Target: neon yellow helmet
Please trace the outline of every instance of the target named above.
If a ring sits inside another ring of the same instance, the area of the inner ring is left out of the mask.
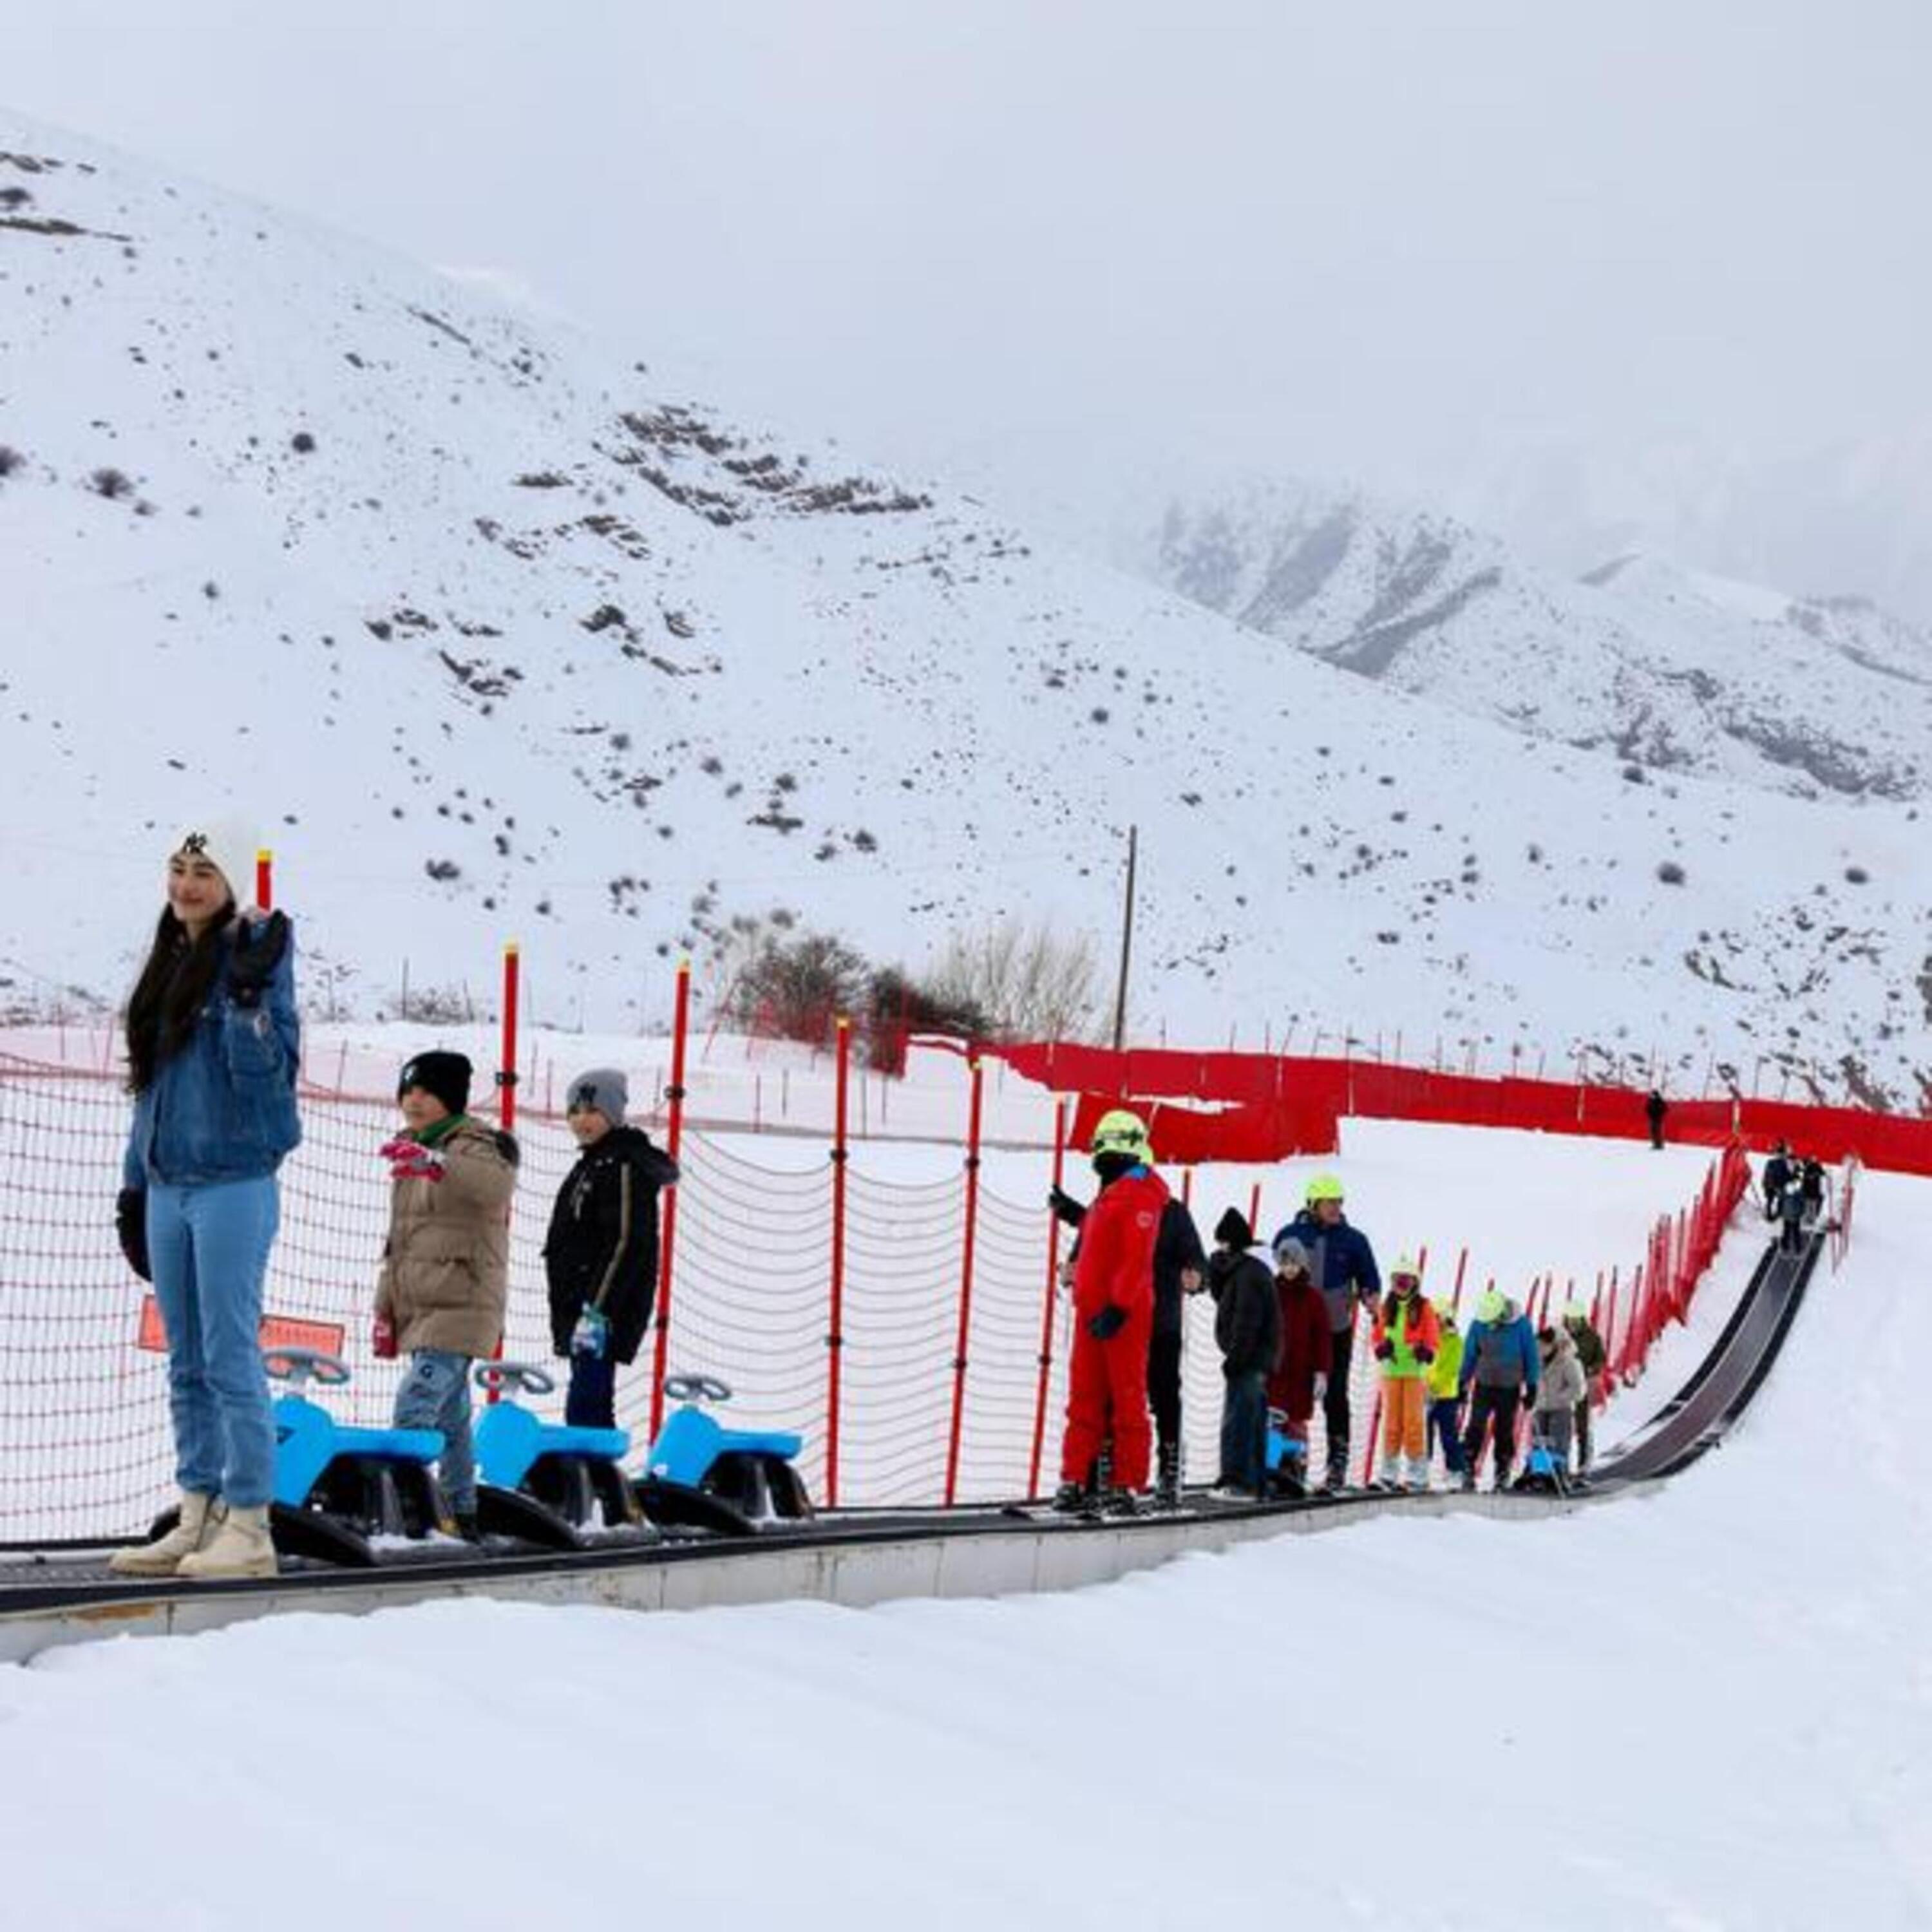
[[[1146,1124],[1138,1114],[1124,1109],[1113,1109],[1102,1117],[1094,1129],[1089,1151],[1095,1158],[1105,1154],[1123,1155],[1139,1162],[1151,1160],[1153,1151]]]
[[[1454,1323],[1456,1319],[1456,1306],[1453,1298],[1448,1297],[1438,1297],[1433,1299],[1431,1304],[1439,1320]]]
[[[1478,1318],[1486,1323],[1492,1324],[1502,1320],[1508,1306],[1507,1298],[1498,1290],[1492,1288],[1486,1292],[1479,1300],[1476,1310]]]
[[[1345,1191],[1340,1178],[1331,1173],[1324,1172],[1315,1175],[1308,1183],[1305,1195],[1306,1204],[1311,1207],[1322,1201],[1342,1202],[1345,1197]]]

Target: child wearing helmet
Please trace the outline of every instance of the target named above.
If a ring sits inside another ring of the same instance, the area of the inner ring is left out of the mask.
[[[1326,1488],[1338,1490],[1347,1480],[1351,1426],[1349,1382],[1357,1306],[1372,1311],[1382,1292],[1382,1282],[1370,1242],[1344,1216],[1342,1184],[1332,1172],[1313,1176],[1307,1185],[1303,1210],[1275,1236],[1276,1249],[1284,1238],[1294,1238],[1309,1252],[1310,1276],[1326,1304],[1330,1334],[1324,1410],[1327,1439]]]
[[[1460,1404],[1459,1390],[1465,1342],[1452,1300],[1438,1299],[1432,1304],[1437,1318],[1438,1334],[1436,1358],[1427,1370],[1429,1446],[1432,1452],[1440,1445],[1445,1472],[1450,1478],[1460,1478],[1464,1466],[1460,1422]]]
[[[1540,1364],[1536,1341],[1526,1316],[1514,1301],[1492,1287],[1478,1302],[1478,1318],[1466,1336],[1458,1389],[1470,1396],[1460,1484],[1465,1492],[1474,1490],[1486,1432],[1492,1426],[1497,1490],[1508,1486],[1513,1466],[1518,1419],[1526,1399],[1533,1406],[1540,1378]]]
[[[1379,1480],[1385,1488],[1426,1487],[1428,1466],[1426,1418],[1427,1373],[1435,1362],[1440,1331],[1434,1308],[1421,1296],[1420,1271],[1412,1258],[1404,1254],[1390,1273],[1389,1292],[1375,1311],[1372,1351],[1381,1367],[1383,1456]]]
[[[1152,1152],[1145,1125],[1138,1115],[1118,1108],[1102,1117],[1091,1139],[1091,1159],[1102,1189],[1083,1218],[1073,1283],[1074,1336],[1057,1508],[1073,1510],[1084,1506],[1090,1472],[1111,1427],[1114,1449],[1113,1490],[1106,1504],[1121,1513],[1133,1514],[1148,1480],[1153,1442],[1148,1408],[1147,1369],[1152,1312],[1154,1252],[1169,1191],[1150,1166]]]
[[[1562,1310],[1562,1324],[1575,1347],[1585,1381],[1585,1391],[1575,1406],[1574,1418],[1578,1472],[1587,1472],[1592,1460],[1592,1395],[1608,1360],[1604,1341],[1590,1318],[1589,1311],[1580,1302],[1571,1301]]]
[[[1541,1374],[1534,1403],[1533,1425],[1537,1439],[1554,1455],[1566,1472],[1570,1466],[1575,1408],[1585,1394],[1586,1380],[1575,1346],[1564,1326],[1546,1324],[1537,1334]]]

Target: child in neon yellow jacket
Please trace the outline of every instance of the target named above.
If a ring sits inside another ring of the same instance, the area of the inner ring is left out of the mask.
[[[1439,1440],[1447,1473],[1453,1478],[1461,1475],[1464,1461],[1459,1422],[1460,1407],[1459,1384],[1463,1352],[1463,1338],[1456,1322],[1454,1304],[1448,1299],[1438,1299],[1434,1304],[1438,1325],[1438,1338],[1435,1360],[1429,1366],[1426,1378],[1429,1404],[1427,1415],[1430,1448],[1432,1450]]]

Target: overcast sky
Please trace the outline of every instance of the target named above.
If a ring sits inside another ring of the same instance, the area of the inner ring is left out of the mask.
[[[1932,0],[1622,0],[1610,8],[1556,0],[1095,0],[498,4],[332,0],[314,9],[202,0],[0,0],[0,100],[443,265],[492,271],[645,361],[704,370],[724,399],[912,464],[975,466],[1048,495],[1084,488],[1124,458],[1270,464],[1452,495],[1529,526],[1560,512],[1547,451],[1584,452],[1623,484],[1681,494],[1799,495],[1813,453],[1832,444],[1878,446],[1859,475],[1907,470],[1932,484]]]

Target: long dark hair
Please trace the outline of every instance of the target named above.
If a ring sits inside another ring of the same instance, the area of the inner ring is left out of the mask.
[[[194,939],[170,907],[163,908],[150,952],[128,1004],[125,1024],[129,1092],[138,1094],[152,1084],[161,1064],[181,1050],[191,1036],[218,971],[223,932],[235,909],[232,895],[221,913]]]

